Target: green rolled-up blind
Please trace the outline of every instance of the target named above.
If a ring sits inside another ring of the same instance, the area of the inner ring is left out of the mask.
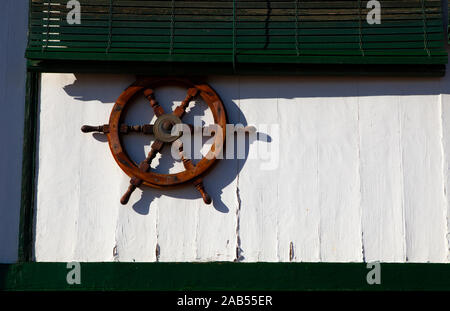
[[[81,24],[69,24],[66,19],[71,8],[66,7],[68,1],[31,0],[29,40],[26,55],[28,59],[38,61],[77,61],[140,62],[164,64],[203,64],[209,67],[220,66],[236,72],[251,65],[256,67],[276,68],[277,64],[287,69],[291,65],[313,64],[328,65],[441,65],[447,63],[441,1],[437,0],[381,0],[381,23],[370,25],[366,19],[369,11],[366,0],[317,1],[311,0],[277,1],[224,0],[220,1],[161,1],[79,0],[81,7]]]

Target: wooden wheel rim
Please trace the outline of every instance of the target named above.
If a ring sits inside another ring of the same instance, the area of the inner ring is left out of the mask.
[[[191,181],[195,178],[204,174],[207,170],[211,168],[217,160],[214,154],[220,154],[225,142],[227,121],[226,112],[218,94],[209,86],[205,84],[195,84],[189,80],[169,78],[148,78],[138,80],[130,86],[120,95],[113,108],[110,116],[109,125],[110,129],[107,135],[110,149],[115,160],[121,169],[131,178],[136,177],[142,180],[145,185],[156,188],[173,187]],[[173,174],[163,174],[152,172],[144,172],[132,161],[123,147],[120,135],[120,123],[124,115],[126,108],[130,106],[134,97],[141,92],[147,89],[155,89],[164,86],[179,86],[189,88],[195,88],[199,91],[199,95],[208,106],[212,113],[215,124],[219,126],[222,133],[222,138],[219,134],[220,143],[216,145],[219,149],[215,148],[215,144],[213,144],[206,157],[202,158],[193,169]]]

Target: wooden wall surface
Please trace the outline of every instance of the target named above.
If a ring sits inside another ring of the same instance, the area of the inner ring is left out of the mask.
[[[103,124],[107,121],[114,101],[133,80],[134,76],[71,74],[44,74],[42,82],[40,118],[36,232],[36,260],[41,261],[241,261],[355,262],[379,260],[385,262],[449,262],[448,196],[450,141],[450,78],[330,78],[210,77],[207,82],[222,96],[231,123],[255,125],[259,132],[270,135],[270,142],[254,141],[250,143],[247,160],[223,160],[204,181],[214,200],[214,206],[206,206],[192,187],[162,192],[151,189],[136,193],[127,207],[120,206],[119,200],[129,181],[116,164],[102,135],[81,134],[80,127],[84,124]],[[131,136],[124,141],[135,161],[143,160],[151,142],[144,137]],[[166,88],[157,92],[157,98],[167,111],[185,97],[183,90]],[[133,124],[150,121],[153,114],[143,98],[130,113],[128,121]],[[272,170],[264,170],[270,161],[260,151],[265,149],[279,151],[278,166]],[[156,170],[163,173],[179,170],[179,163],[172,167],[165,152]],[[211,119],[199,103],[190,113],[190,119],[197,112],[206,121]]]

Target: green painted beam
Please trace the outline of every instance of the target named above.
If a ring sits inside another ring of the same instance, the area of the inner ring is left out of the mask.
[[[258,291],[271,290],[361,290],[365,291],[382,290],[450,290],[450,264],[381,264],[381,285],[369,285],[366,280],[369,270],[365,263],[81,263],[81,285],[68,285],[66,279],[69,270],[65,263],[24,263],[10,265],[0,265],[0,289],[12,291],[35,290],[119,290],[123,291],[134,290],[157,290],[161,291],[180,290],[237,291],[253,290]]]
[[[32,260],[33,229],[35,189],[36,149],[37,122],[40,81],[40,73],[36,72],[28,72],[27,75],[25,107],[24,124],[23,152],[22,169],[21,201],[19,233],[19,248],[18,257],[21,262]]]
[[[389,65],[376,65],[337,64],[333,65],[321,64],[291,64],[271,63],[265,64],[261,63],[247,64],[238,63],[234,69],[227,63],[215,63],[213,67],[208,63],[196,63],[182,62],[178,63],[164,62],[126,62],[116,61],[112,62],[106,61],[79,61],[48,60],[44,61],[28,61],[28,70],[35,72],[74,73],[111,73],[148,75],[169,76],[196,76],[219,75],[264,75],[268,76],[287,75],[330,76],[346,76],[350,75],[359,76],[395,76],[402,77],[419,76],[440,77],[445,75],[445,65],[437,64],[420,64],[412,65],[408,64],[404,65],[399,64]]]

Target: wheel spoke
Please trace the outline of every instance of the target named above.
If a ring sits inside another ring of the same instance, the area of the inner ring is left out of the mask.
[[[107,125],[93,126],[88,125],[84,125],[81,127],[81,131],[84,133],[90,133],[92,132],[97,133],[101,133],[106,134],[110,132],[110,129],[109,124],[105,124]]]
[[[157,140],[152,144],[151,149],[146,159],[140,163],[139,168],[142,172],[147,172],[149,171],[151,167],[151,163],[158,153],[160,152],[164,145],[164,143],[158,140]],[[122,196],[121,201],[122,204],[125,205],[127,204],[133,192],[135,191],[137,187],[141,186],[143,182],[143,180],[137,177],[133,177],[130,181],[130,185],[126,193]]]
[[[165,112],[164,110],[155,99],[154,91],[151,89],[146,89],[144,92],[145,97],[148,99],[153,110],[155,115],[158,117],[165,114]]]
[[[203,183],[203,179],[201,178],[197,178],[199,179],[194,180],[193,185],[194,183],[195,188],[198,190],[201,195],[203,199],[204,203],[208,205],[212,203],[212,200],[210,196],[206,191]]]
[[[191,170],[195,169],[195,166],[191,160],[186,158],[184,155],[183,145],[181,144],[180,148],[179,148],[181,159],[186,170]]]
[[[151,149],[147,157],[141,164],[141,165],[146,162],[149,166],[153,160],[156,156],[162,149],[164,145],[164,143],[158,140],[155,140],[151,146]],[[143,166],[142,169],[140,165],[141,172],[142,171],[146,172],[148,171],[150,167]]]
[[[196,179],[195,179],[193,183],[195,187],[199,192],[203,199],[204,203],[208,205],[211,204],[212,200],[208,193],[206,191],[203,183],[203,179],[200,177]],[[183,145],[181,144],[179,148],[181,159],[186,170],[191,170],[195,169],[195,165],[193,163],[190,159],[185,158],[183,150]]]
[[[121,124],[119,127],[119,133],[121,134],[138,133],[142,133],[148,135],[153,134],[153,125],[147,124],[143,125],[131,126],[125,124]],[[107,125],[97,126],[95,126],[83,125],[81,129],[82,132],[87,133],[93,132],[106,134],[110,133],[110,127],[108,123]]]
[[[181,119],[186,112],[186,110],[190,103],[197,95],[199,91],[197,88],[190,88],[189,90],[188,88],[188,93],[186,97],[180,105],[174,110],[173,114],[177,116],[177,117]]]
[[[145,125],[131,126],[127,126],[122,129],[122,125],[121,128],[121,133],[127,134],[131,132],[138,133],[142,133],[146,135],[150,135],[153,134],[153,125],[149,124],[143,124]]]

